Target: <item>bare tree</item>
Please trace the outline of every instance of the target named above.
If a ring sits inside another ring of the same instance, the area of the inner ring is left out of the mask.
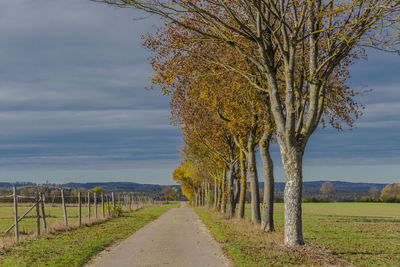
[[[329,196],[335,193],[336,192],[332,182],[331,182],[328,181],[323,183],[320,189],[321,193],[327,196]]]
[[[374,201],[378,199],[379,197],[380,192],[378,188],[374,186],[370,188],[369,193],[370,196],[373,201],[374,199]]]

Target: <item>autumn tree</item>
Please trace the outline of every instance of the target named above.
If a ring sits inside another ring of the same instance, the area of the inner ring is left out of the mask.
[[[233,190],[234,172],[234,166],[238,160],[236,148],[233,137],[226,125],[219,117],[217,112],[218,108],[215,103],[218,102],[212,95],[216,91],[208,90],[204,90],[209,83],[206,83],[198,64],[193,64],[193,58],[184,56],[180,53],[182,43],[178,42],[162,42],[148,39],[147,46],[158,52],[152,60],[152,64],[156,72],[154,83],[158,84],[164,93],[171,95],[171,101],[172,119],[174,123],[181,126],[186,140],[185,144],[192,144],[196,143],[197,147],[201,146],[210,153],[217,157],[224,163],[223,167],[225,170],[222,181],[227,189],[227,192],[223,194],[223,210],[225,210],[225,200],[227,200],[228,216],[232,217],[234,212],[234,194]],[[168,57],[172,50],[175,52],[175,57]],[[166,40],[174,40],[170,36],[166,36]],[[177,40],[180,37],[175,35]],[[202,78],[195,79],[196,76]],[[217,86],[213,82],[212,86]]]
[[[172,188],[168,186],[166,188],[165,186],[161,192],[162,195],[164,195],[165,200],[167,204],[169,203],[169,199],[173,196],[173,192],[174,193]]]
[[[253,82],[258,89],[268,94],[286,178],[284,197],[285,203],[285,244],[290,246],[304,244],[302,230],[301,204],[302,194],[302,165],[304,152],[310,137],[316,130],[326,109],[326,102],[330,91],[329,80],[335,73],[340,75],[340,66],[347,65],[351,58],[356,57],[361,46],[373,47],[388,51],[398,51],[398,39],[400,2],[396,0],[309,1],[267,0],[248,1],[172,0],[153,0],[149,1],[131,0],[95,0],[105,3],[122,7],[137,8],[163,17],[175,23],[186,27],[208,39],[226,43],[235,49],[256,66],[264,83],[257,83],[246,73],[238,72]],[[243,39],[253,44],[249,46]]]
[[[231,136],[228,140],[233,140],[240,151],[242,157],[237,167],[240,171],[240,185],[236,183],[236,194],[240,194],[239,201],[239,216],[243,218],[246,188],[246,174],[249,174],[252,192],[251,208],[253,221],[258,223],[261,221],[260,214],[260,204],[258,192],[258,178],[255,153],[256,148],[262,138],[263,142],[261,150],[264,156],[268,152],[268,169],[272,164],[269,154],[269,145],[273,132],[273,123],[265,118],[269,116],[265,111],[264,107],[268,101],[267,95],[263,92],[256,90],[248,80],[223,66],[214,62],[215,57],[222,57],[226,62],[222,65],[235,64],[237,68],[257,70],[235,50],[225,44],[205,42],[195,36],[188,38],[189,32],[185,28],[169,23],[162,29],[152,36],[147,36],[145,44],[154,54],[150,61],[156,73],[153,79],[154,83],[160,85],[163,92],[173,95],[171,102],[174,110],[176,107],[175,95],[184,93],[197,100],[185,100],[185,105],[189,105],[192,109],[195,104],[202,100],[207,106],[207,111],[213,113],[211,117],[217,116],[216,126],[223,125],[227,134]],[[232,188],[233,186],[232,179],[238,180],[233,174],[233,164],[237,163],[238,156],[232,157],[233,147],[230,141],[231,160],[227,162],[229,210],[229,215],[233,216],[236,202]],[[272,179],[265,182],[266,186],[273,183],[273,171],[265,171],[264,179]],[[268,201],[263,204],[264,209],[271,206]],[[262,135],[265,128],[272,129]],[[273,188],[271,197],[264,197],[269,200],[273,198]],[[176,114],[181,117],[182,108]],[[213,121],[208,119],[205,123],[209,124]],[[271,189],[265,192],[270,193]]]
[[[90,192],[101,193],[103,192],[103,189],[100,187],[95,187],[89,190]]]
[[[273,210],[274,188],[273,164],[269,151],[269,147],[272,141],[275,130],[267,93],[259,90],[247,79],[238,73],[239,70],[255,77],[258,73],[257,68],[234,49],[223,43],[203,41],[201,37],[181,26],[166,22],[164,28],[160,29],[153,35],[148,35],[145,44],[155,54],[151,58],[151,63],[156,73],[153,78],[153,83],[161,86],[162,92],[173,95],[171,104],[174,110],[175,117],[182,117],[182,109],[177,106],[187,106],[191,108],[202,100],[208,111],[216,113],[221,120],[218,125],[222,122],[227,131],[232,135],[236,145],[244,155],[240,163],[246,158],[247,172],[249,174],[252,194],[251,208],[252,220],[257,223],[261,223],[261,228],[266,231],[274,231]],[[357,104],[351,98],[356,94],[343,85],[348,75],[338,74],[329,81],[330,90],[327,98],[326,109],[322,118],[323,125],[330,123],[334,128],[341,129],[340,120],[344,120],[348,125],[352,125],[353,119],[350,115],[358,116]],[[264,170],[264,190],[262,219],[260,213],[258,189],[258,177],[255,158],[255,149],[259,144]],[[239,208],[239,216],[244,217],[244,199],[246,187],[246,173],[243,168],[245,164],[241,164],[241,194]],[[229,198],[232,199],[233,191],[229,191]],[[214,58],[222,58],[217,63]],[[230,210],[231,215],[234,210],[234,206]],[[197,113],[190,111],[191,116]],[[230,175],[228,182],[232,183]],[[207,120],[208,125],[213,121]],[[186,98],[182,97],[186,93]]]
[[[328,182],[324,182],[321,186],[320,190],[323,195],[328,196],[328,197],[336,192],[334,186],[332,182],[326,181]]]
[[[368,192],[371,199],[374,201],[378,200],[380,191],[379,190],[377,187],[374,186],[370,188]]]
[[[379,199],[384,202],[391,202],[400,201],[400,183],[392,185],[390,184],[384,187],[381,192],[380,197]]]
[[[191,202],[192,204],[195,188],[195,187],[190,176],[189,175],[187,165],[183,164],[177,168],[173,171],[172,177],[174,181],[181,185],[182,194],[188,198],[190,204]]]

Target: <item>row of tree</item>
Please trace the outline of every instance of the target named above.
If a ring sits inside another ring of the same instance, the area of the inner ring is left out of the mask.
[[[345,85],[349,78],[348,67],[364,53],[363,47],[373,47],[388,51],[398,51],[398,34],[400,2],[396,0],[307,1],[271,0],[238,1],[192,0],[93,0],[116,6],[139,9],[163,17],[164,25],[155,34],[146,36],[145,44],[153,53],[151,62],[155,72],[152,82],[171,98],[172,122],[181,127],[183,135],[182,165],[173,172],[173,179],[181,184],[183,193],[194,203],[213,206],[233,217],[238,203],[238,217],[244,217],[244,198],[248,178],[251,191],[251,215],[253,223],[260,223],[263,230],[273,232],[273,197],[274,189],[273,164],[269,150],[271,143],[277,141],[279,146],[286,179],[284,196],[285,208],[284,242],[290,246],[303,244],[301,207],[303,156],[310,137],[320,124],[329,124],[340,130],[346,124],[351,127],[355,119],[361,115],[361,106],[355,102],[356,92]],[[257,147],[260,152],[263,166],[265,187],[261,213],[260,208],[256,154]]]
[[[379,194],[379,190],[375,187],[371,188],[368,196],[364,196],[360,199],[365,202],[400,202],[400,183],[396,184],[389,184],[384,187]]]

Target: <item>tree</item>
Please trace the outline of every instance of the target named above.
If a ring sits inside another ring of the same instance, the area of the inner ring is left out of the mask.
[[[8,196],[10,192],[7,188],[0,188],[0,195],[3,196]]]
[[[326,109],[326,104],[336,87],[332,87],[328,80],[334,75],[345,74],[347,65],[360,54],[360,46],[367,46],[389,51],[398,52],[398,35],[400,16],[400,2],[396,0],[311,1],[265,0],[248,1],[168,0],[139,1],[134,0],[94,0],[122,7],[136,8],[159,15],[202,35],[208,39],[226,43],[235,49],[256,66],[263,82],[258,83],[246,73],[238,72],[250,81],[260,90],[268,94],[286,178],[284,197],[285,203],[285,244],[291,246],[304,244],[302,230],[301,204],[302,194],[302,165],[304,152],[310,137],[317,128]],[[251,46],[241,40],[250,41]],[[202,27],[195,27],[200,23]]]
[[[171,199],[178,200],[179,200],[181,196],[179,191],[178,189],[174,187],[173,189],[172,187]]]
[[[389,184],[382,189],[379,199],[384,202],[393,202],[397,201],[399,196],[400,196],[400,183],[392,185]]]
[[[93,187],[95,188],[88,190],[91,192],[98,193],[102,193],[103,191],[104,190],[100,187]]]
[[[173,189],[171,187],[167,186],[166,188],[165,186],[161,192],[162,195],[163,193],[166,202],[167,204],[169,203],[169,199],[173,197],[173,193],[174,193]]]
[[[332,182],[331,182],[328,181],[323,183],[320,189],[321,193],[329,197],[331,195],[335,193],[335,190]]]
[[[197,114],[193,110],[195,105],[201,101],[206,105],[211,118],[217,116],[216,125],[223,125],[230,137],[226,138],[231,153],[221,159],[226,162],[228,195],[228,216],[233,216],[236,204],[233,189],[233,166],[237,161],[238,156],[234,155],[235,148],[231,145],[236,145],[241,151],[242,158],[240,166],[240,173],[241,185],[236,192],[241,194],[239,205],[239,216],[244,218],[244,210],[246,187],[246,174],[249,174],[252,191],[251,206],[252,221],[260,224],[260,204],[258,192],[258,177],[256,163],[255,150],[264,135],[260,152],[270,160],[264,166],[265,173],[264,177],[266,186],[273,184],[273,172],[268,169],[272,167],[272,161],[269,155],[269,146],[273,131],[272,121],[268,119],[264,107],[268,101],[265,93],[255,89],[248,80],[218,63],[213,62],[215,58],[219,57],[230,63],[234,62],[238,69],[257,71],[254,67],[245,60],[233,49],[225,44],[204,42],[201,38],[193,37],[186,39],[190,32],[185,28],[169,23],[152,36],[147,36],[145,44],[155,55],[150,59],[156,74],[153,78],[153,83],[160,85],[163,92],[172,95],[173,117],[183,118],[182,112],[187,113],[187,105],[191,108],[190,115]],[[262,209],[268,209],[267,216],[263,216],[263,220],[268,221],[272,220],[272,210],[273,190],[265,190],[266,200]],[[184,93],[192,98],[182,101],[182,97],[174,98]],[[179,119],[180,123],[188,126],[188,119]],[[270,129],[263,135],[263,129]],[[213,120],[208,120],[204,122],[210,124]],[[273,226],[263,228],[273,230]],[[195,128],[202,128],[201,126],[197,124]],[[173,99],[180,99],[179,103]],[[193,120],[189,127],[193,127]],[[267,196],[272,192],[272,197]],[[262,225],[274,225],[266,223]],[[243,169],[247,166],[247,171]]]
[[[378,200],[379,196],[379,192],[380,193],[378,188],[374,186],[370,188],[369,193],[370,198],[374,201]]]

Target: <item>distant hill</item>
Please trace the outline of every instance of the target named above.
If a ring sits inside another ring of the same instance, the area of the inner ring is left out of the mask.
[[[36,186],[38,184],[31,182],[17,182],[13,183],[9,182],[0,182],[0,188],[8,188],[13,186],[22,187],[32,186]]]
[[[4,182],[0,182],[0,188],[10,188],[13,186],[17,186],[18,188],[35,186],[39,185],[51,187],[61,187],[71,189],[83,189],[87,190],[92,189],[95,187],[100,187],[106,191],[140,191],[144,192],[155,191],[160,191],[168,185],[150,184],[145,184],[130,182],[102,182],[80,183],[76,183],[72,182],[63,184],[38,184],[30,182],[18,182],[14,183]],[[172,187],[180,188],[180,185],[169,185]]]
[[[379,189],[380,190],[381,190],[388,184],[376,183],[358,183],[339,181],[330,181],[333,185],[333,187],[337,190],[361,191],[368,191],[371,187],[375,187]],[[303,182],[303,189],[308,190],[318,190],[321,188],[322,184],[326,182],[327,181],[310,181],[308,182]],[[286,184],[282,182],[279,182],[275,183],[275,189],[279,190],[283,190],[285,185]],[[262,181],[260,184],[260,188],[264,188],[264,184]]]
[[[380,191],[388,184],[376,183],[358,183],[338,181],[330,181],[333,185],[335,191],[333,194],[329,195],[329,199],[336,201],[359,201],[363,196],[367,196],[370,194],[369,191],[372,187],[376,187]],[[321,193],[320,189],[323,183],[327,181],[313,181],[309,182],[303,182],[303,198],[311,197],[315,197],[321,199],[328,197]],[[284,191],[284,182],[275,183],[275,197],[282,200]],[[264,188],[264,183],[260,184],[260,188]]]
[[[98,183],[68,183],[60,185],[61,186],[67,188],[73,188],[75,189],[82,188],[87,190],[96,187],[101,187],[103,190],[108,191],[160,191],[165,187],[168,185],[150,184],[144,184],[129,182],[100,182]],[[179,188],[179,186],[177,185],[173,185],[169,187],[175,187]]]
[[[81,189],[88,190],[96,187],[100,187],[109,192],[111,191],[118,192],[140,192],[153,197],[160,197],[162,189],[168,185],[152,184],[145,184],[130,182],[102,182],[80,183],[69,182],[71,183],[59,184],[41,184],[39,185],[50,187],[59,187],[73,189]],[[388,184],[378,183],[358,183],[338,181],[331,181],[336,192],[328,197],[332,200],[339,201],[356,201],[360,200],[362,196],[368,196],[370,188],[375,187],[380,191]],[[325,181],[308,181],[303,183],[303,198],[312,197],[317,197],[318,199],[327,198],[320,191],[321,186]],[[30,182],[15,182],[17,183],[0,182],[0,188],[6,188],[10,190],[12,186],[17,186],[18,188],[36,186],[37,184]],[[283,199],[284,187],[285,183],[281,182],[275,182],[275,198],[280,201]],[[260,181],[259,185],[260,189],[264,189],[264,183]],[[170,185],[171,187],[180,188],[180,185]],[[248,193],[248,198],[250,197]]]
[[[97,186],[101,187],[107,191],[156,191],[161,190],[168,185],[152,184],[145,184],[130,182],[99,182],[83,183],[79,183],[69,182],[71,183],[59,184],[45,184],[45,186],[55,187],[76,188],[91,189]],[[378,183],[358,183],[339,181],[332,181],[333,187],[337,190],[360,191],[368,191],[371,187],[375,187],[381,190],[388,184]],[[31,186],[36,186],[36,183],[28,182],[18,182],[14,183],[6,182],[0,182],[0,188],[8,188],[14,186],[22,187]],[[306,190],[319,190],[325,181],[310,181],[306,182],[303,182],[303,188]],[[275,182],[275,190],[283,190],[285,183],[283,182]],[[260,189],[264,189],[264,182],[259,182]],[[172,187],[180,188],[180,185],[169,185]]]

